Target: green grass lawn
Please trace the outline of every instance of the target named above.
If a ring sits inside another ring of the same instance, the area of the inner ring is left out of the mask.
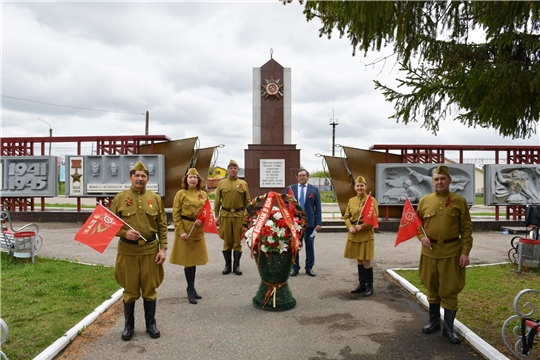
[[[17,260],[12,260],[7,253],[1,252],[1,272],[2,276],[1,295],[1,316],[8,326],[9,336],[2,350],[10,360],[27,359],[32,359],[44,350],[120,289],[114,278],[114,267],[96,266],[87,265],[61,260],[37,257],[35,264]]]

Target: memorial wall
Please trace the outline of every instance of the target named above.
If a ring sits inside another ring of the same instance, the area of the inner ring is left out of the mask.
[[[403,164],[385,164],[376,164],[376,179],[377,199],[380,205],[403,205],[407,196],[412,204],[418,204],[421,197],[434,191],[432,183],[432,174],[439,164],[417,164],[413,163]],[[457,193],[463,196],[469,205],[475,205],[475,199],[474,178],[475,172],[475,168],[473,164],[445,164],[449,168],[452,179],[450,186],[450,191]]]
[[[81,197],[90,196],[101,197],[112,196],[131,187],[131,182],[129,178],[130,171],[137,161],[143,162],[148,169],[149,173],[149,180],[145,189],[155,192],[161,196],[165,196],[165,181],[164,177],[165,161],[164,155],[122,155],[100,156],[74,156],[68,155],[65,160],[66,172],[66,196],[71,197]]]
[[[540,204],[540,165],[536,164],[498,164],[494,165],[484,165],[484,205],[536,205]]]
[[[58,190],[58,158],[55,156],[2,156],[0,161],[1,193],[1,197],[52,197],[57,196]]]

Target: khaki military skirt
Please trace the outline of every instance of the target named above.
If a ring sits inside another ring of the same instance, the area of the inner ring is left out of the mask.
[[[344,255],[345,258],[361,260],[374,260],[374,239],[366,241],[360,242],[355,242],[348,240],[347,241],[345,246]]]

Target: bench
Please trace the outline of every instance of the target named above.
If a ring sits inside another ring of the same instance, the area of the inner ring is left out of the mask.
[[[0,204],[0,250],[7,251],[13,258],[26,258],[27,260],[31,258],[33,264],[34,262],[34,258],[41,248],[43,242],[41,236],[38,235],[39,230],[38,225],[31,223],[14,230],[9,211],[4,206]]]
[[[532,289],[524,289],[515,296],[513,303],[513,309],[516,314],[508,318],[504,323],[502,329],[502,334],[503,340],[508,349],[519,359],[529,356],[534,344],[536,350],[535,355],[538,356],[538,352],[540,337],[540,321],[538,311],[536,311],[536,307],[532,301],[534,299],[539,299],[540,291]],[[515,343],[511,344],[509,338],[517,339]]]

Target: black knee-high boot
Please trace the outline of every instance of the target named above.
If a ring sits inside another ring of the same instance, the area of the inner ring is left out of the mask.
[[[150,336],[152,338],[160,338],[160,332],[156,326],[155,316],[156,308],[156,301],[149,301],[143,298],[144,302],[145,317],[146,327],[146,331]]]
[[[193,283],[195,283],[196,267],[195,265],[193,268]],[[202,299],[202,298],[197,292],[194,286],[195,296],[195,298],[198,299]]]
[[[223,251],[223,255],[225,260],[225,266],[222,272],[222,274],[224,274],[225,275],[230,273],[232,269],[231,264],[231,259],[232,251],[230,250],[226,251]]]
[[[359,283],[358,287],[351,291],[352,294],[358,294],[363,293],[366,289],[366,285],[365,270],[364,265],[358,265]]]
[[[373,267],[365,269],[366,279],[366,289],[364,293],[363,292],[363,296],[371,296],[373,293]]]
[[[187,287],[187,291],[188,299],[191,304],[197,304],[196,295],[195,297],[194,280],[194,267],[185,267],[184,269],[186,281],[188,286]]]
[[[242,271],[240,269],[240,259],[242,255],[242,252],[240,252],[234,251],[233,254],[234,256],[233,271],[236,275],[242,275]]]
[[[444,309],[444,323],[443,336],[444,336],[448,339],[450,343],[455,344],[460,344],[460,340],[454,330],[454,322],[457,311],[456,310],[452,310]]]
[[[431,304],[430,302],[429,307],[429,317],[430,321],[427,325],[423,327],[422,332],[425,334],[430,334],[441,329],[440,318],[440,304]]]
[[[121,336],[122,340],[126,341],[130,340],[133,336],[134,330],[134,314],[135,302],[127,303],[124,302],[125,327],[123,331]]]

